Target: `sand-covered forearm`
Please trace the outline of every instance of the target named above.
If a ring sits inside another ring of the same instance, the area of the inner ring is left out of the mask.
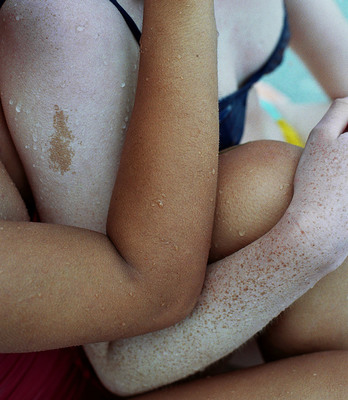
[[[313,131],[301,158],[294,182],[294,197],[286,213],[274,228],[258,240],[240,251],[209,267],[203,291],[196,309],[187,319],[170,328],[140,337],[119,341],[104,349],[104,355],[100,354],[100,349],[91,347],[87,353],[97,367],[97,373],[107,387],[119,394],[129,394],[138,393],[176,381],[202,369],[233,351],[259,331],[269,322],[313,286],[324,276],[338,267],[348,255],[348,135],[345,131],[348,123],[348,100],[335,101],[325,117]]]

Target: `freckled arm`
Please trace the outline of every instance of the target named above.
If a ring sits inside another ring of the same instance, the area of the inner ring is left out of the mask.
[[[308,290],[323,276],[322,267],[323,257],[318,248],[307,247],[306,239],[292,220],[286,217],[274,229],[259,240],[231,256],[208,267],[204,288],[198,303],[192,314],[183,321],[164,330],[133,338],[117,341],[104,348],[104,356],[100,352],[100,347],[89,346],[86,350],[88,356],[92,359],[97,372],[104,385],[118,395],[132,395],[151,390],[184,378],[203,369],[231,353],[262,329],[274,318]]]
[[[98,375],[109,389],[119,394],[128,395],[146,391],[176,381],[202,369],[230,353],[262,329],[268,323],[318,282],[321,278],[341,265],[348,255],[348,137],[346,131],[348,120],[348,100],[334,101],[334,103],[324,118],[312,132],[298,166],[294,182],[294,196],[288,209],[277,225],[261,238],[238,252],[208,267],[204,288],[196,308],[188,318],[174,326],[161,331],[130,339],[118,341],[105,348],[105,358],[98,357],[98,348],[89,347],[88,354],[98,366]]]

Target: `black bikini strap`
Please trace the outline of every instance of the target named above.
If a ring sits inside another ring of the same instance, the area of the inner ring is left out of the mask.
[[[141,32],[138,27],[130,16],[119,3],[115,0],[110,0],[117,8],[119,10],[125,21],[132,33],[137,42],[140,43],[141,33]]]

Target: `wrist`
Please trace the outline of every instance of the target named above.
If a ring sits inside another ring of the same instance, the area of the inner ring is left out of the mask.
[[[320,217],[314,207],[308,210],[303,208],[299,208],[293,201],[279,222],[278,227],[285,241],[286,241],[296,248],[297,254],[301,254],[304,261],[304,265],[308,265],[313,271],[318,270],[327,273],[338,267],[337,263],[341,257],[339,253],[341,249],[337,245],[337,240],[333,239],[331,234],[327,230],[323,228],[323,223],[318,221]]]

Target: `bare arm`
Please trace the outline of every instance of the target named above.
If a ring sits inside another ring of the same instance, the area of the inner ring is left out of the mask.
[[[348,121],[348,99],[336,102],[322,121],[313,131],[300,162],[295,179],[295,193],[291,204],[284,216],[274,228],[260,239],[227,258],[214,264],[209,267],[203,291],[197,307],[187,319],[168,329],[139,337],[123,340],[104,346],[104,354],[100,354],[100,347],[88,347],[87,352],[104,384],[115,393],[126,395],[142,392],[179,380],[204,368],[228,354],[244,343],[315,284],[320,279],[343,262],[348,252],[347,226],[348,222],[347,206],[348,160],[348,133],[340,134],[346,130]]]
[[[117,220],[117,224],[108,224],[108,233],[115,242],[121,254],[129,263],[148,268],[148,265],[166,265],[169,272],[179,262],[182,266],[180,274],[195,274],[190,291],[198,295],[201,290],[207,262],[213,223],[217,182],[218,140],[216,56],[216,30],[214,16],[213,1],[189,0],[174,2],[170,0],[145,0],[143,32],[141,46],[142,55],[139,74],[139,84],[133,113],[142,117],[132,120],[128,130],[109,214],[109,218]],[[183,293],[177,292],[178,298]]]
[[[116,181],[108,224],[111,239],[121,248],[122,259],[112,242],[104,235],[82,229],[42,224],[2,221],[0,227],[1,280],[0,319],[2,323],[0,337],[1,351],[28,351],[100,341],[132,336],[168,326],[184,317],[193,306],[201,286],[206,265],[213,219],[216,177],[213,171],[217,162],[218,135],[216,65],[216,33],[211,1],[188,0],[179,7],[170,1],[148,1],[147,23],[159,34],[156,41],[149,28],[144,37],[142,59],[136,103],[130,126],[130,133],[120,167],[120,178]],[[140,220],[144,236],[138,241],[131,240]],[[124,236],[114,227],[120,223],[125,230],[129,221],[131,227]],[[195,116],[205,103],[204,115]],[[195,40],[197,35],[202,35],[202,42]],[[167,29],[166,35],[160,35],[163,28]],[[203,18],[196,21],[198,11]],[[129,162],[128,157],[136,157]],[[157,203],[158,198],[164,205]]]
[[[288,10],[292,37],[291,45],[307,65],[313,74],[329,96],[333,99],[348,96],[348,78],[347,74],[348,56],[348,48],[347,44],[348,30],[348,21],[341,12],[335,1],[331,0],[286,0],[286,5]]]

